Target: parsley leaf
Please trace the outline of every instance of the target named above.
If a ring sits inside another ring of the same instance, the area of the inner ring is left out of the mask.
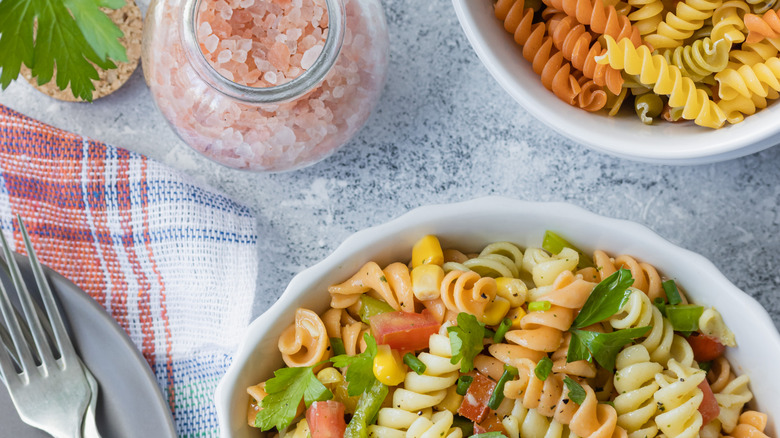
[[[448,327],[447,330],[452,350],[451,364],[455,364],[461,361],[460,371],[465,374],[474,368],[473,359],[483,350],[484,326],[478,321],[474,315],[463,312],[458,314],[457,319],[457,325]]]
[[[629,270],[624,269],[620,269],[602,281],[595,287],[583,306],[580,312],[572,323],[572,327],[576,329],[583,328],[607,319],[618,312],[628,300],[631,292],[628,288],[632,285],[634,281]]]
[[[127,60],[125,50],[117,39],[123,34],[99,7],[113,7],[124,3],[117,0],[67,0],[63,2],[52,0],[29,0],[21,1],[1,0],[0,5],[0,58],[0,87],[4,89],[19,75],[22,64],[28,66],[40,85],[51,81],[56,67],[56,85],[63,90],[70,86],[74,96],[90,101],[95,88],[92,80],[99,79],[95,65],[105,69],[117,67],[108,59]]]
[[[537,364],[534,370],[535,375],[539,380],[544,381],[549,375],[553,366],[553,362],[547,357],[543,357]]]
[[[583,387],[579,383],[572,379],[568,376],[564,376],[564,383],[568,389],[568,395],[571,400],[580,405],[585,401],[587,394]]]
[[[613,370],[615,366],[615,360],[622,347],[630,343],[635,339],[644,335],[652,328],[649,326],[620,330],[610,333],[600,333],[591,331],[573,330],[571,340],[567,354],[567,361],[571,362],[579,360],[589,360],[594,359],[603,367],[608,370]]]
[[[347,392],[349,396],[357,396],[364,393],[369,388],[370,388],[376,379],[373,372],[373,360],[377,353],[377,344],[375,339],[369,333],[364,333],[364,338],[367,344],[366,352],[351,356],[345,354],[332,357],[330,360],[335,367],[347,367],[345,378],[348,383]]]
[[[317,379],[313,372],[313,367],[291,367],[278,369],[273,377],[266,382],[265,390],[268,394],[260,403],[261,408],[256,417],[256,426],[265,431],[275,427],[280,430],[288,426],[295,418],[301,399],[308,406],[315,401],[329,400],[333,397],[332,393]]]

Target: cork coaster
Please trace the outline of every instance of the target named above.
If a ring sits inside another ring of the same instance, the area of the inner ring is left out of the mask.
[[[117,69],[106,70],[96,67],[100,79],[93,82],[96,88],[93,92],[93,100],[109,95],[121,87],[130,77],[137,67],[141,54],[142,29],[143,25],[142,15],[140,10],[133,0],[127,0],[127,4],[121,8],[114,10],[105,9],[107,15],[122,31],[124,35],[119,41],[126,49],[128,62],[115,62]],[[30,69],[23,65],[21,73],[29,83],[43,93],[56,99],[72,102],[82,102],[83,100],[73,96],[69,85],[64,91],[58,88],[54,79],[56,75],[56,67],[52,81],[42,85],[37,85],[37,79],[33,78]]]

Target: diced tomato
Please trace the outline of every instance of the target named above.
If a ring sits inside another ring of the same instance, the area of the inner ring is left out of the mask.
[[[345,411],[345,407],[342,403],[335,401],[329,400],[327,401],[319,401],[312,403],[306,412],[306,419],[310,429],[312,438],[343,438],[346,428],[346,424],[344,416]]]
[[[474,428],[474,434],[493,432],[498,432],[506,434],[506,430],[503,425],[498,415],[494,410],[490,410],[487,416],[479,423],[475,423]]]
[[[722,355],[726,347],[722,344],[714,337],[694,332],[687,339],[693,350],[696,361],[701,362],[705,362],[713,360]]]
[[[458,410],[458,414],[471,420],[477,423],[481,423],[489,412],[488,403],[496,384],[497,383],[478,372],[468,373],[474,378],[468,389]]]
[[[379,344],[386,344],[396,350],[417,350],[428,348],[430,336],[438,332],[440,325],[434,316],[427,310],[423,310],[422,313],[416,313],[400,311],[384,313],[375,315],[370,318],[370,325],[372,333]]]
[[[703,399],[698,409],[702,416],[703,422],[703,426],[707,424],[718,416],[720,411],[720,408],[715,398],[712,390],[707,380],[706,379],[698,385],[703,393]]]

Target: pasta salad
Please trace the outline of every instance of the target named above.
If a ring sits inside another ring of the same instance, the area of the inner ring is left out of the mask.
[[[704,127],[721,128],[726,122],[734,124],[764,108],[780,96],[780,19],[775,11],[780,5],[775,0],[494,0],[495,15],[521,48],[521,55],[529,62],[545,87],[566,103],[590,111],[606,110],[614,116],[622,106],[631,106],[644,124],[652,124],[654,120],[678,121],[691,120]]]
[[[331,306],[321,314],[305,308],[296,309],[294,322],[281,334],[277,345],[287,367],[276,370],[273,377],[246,389],[250,397],[247,413],[248,425],[285,437],[303,438],[364,437],[511,437],[631,437],[763,438],[768,416],[745,407],[752,398],[748,375],[736,375],[723,354],[726,348],[736,346],[736,340],[716,309],[690,303],[673,279],[664,279],[654,267],[626,255],[612,257],[600,250],[588,256],[555,233],[547,231],[541,248],[521,248],[509,242],[494,242],[475,255],[442,248],[437,236],[424,236],[412,247],[411,260],[382,266],[369,261],[347,281],[330,286]]]

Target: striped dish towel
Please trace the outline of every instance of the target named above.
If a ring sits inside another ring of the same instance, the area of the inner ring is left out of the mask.
[[[229,366],[232,354],[250,317],[257,272],[256,235],[250,210],[146,157],[48,126],[0,105],[0,228],[22,250],[20,231],[11,222],[17,213],[24,219],[41,261],[71,280],[107,309],[140,350],[157,376],[157,381],[172,410],[179,436],[218,436],[218,428],[213,396],[217,383]]]

